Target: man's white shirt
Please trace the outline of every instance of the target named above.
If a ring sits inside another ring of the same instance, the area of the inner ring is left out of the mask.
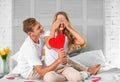
[[[28,77],[30,73],[33,69],[33,66],[36,65],[43,65],[41,60],[42,58],[42,52],[41,54],[42,50],[42,49],[44,45],[44,36],[42,36],[44,35],[40,36],[39,40],[39,44],[34,43],[29,36],[27,37],[20,49],[13,57],[17,62],[17,65],[16,66],[11,73],[12,74],[20,74],[22,77],[27,78],[28,78]]]

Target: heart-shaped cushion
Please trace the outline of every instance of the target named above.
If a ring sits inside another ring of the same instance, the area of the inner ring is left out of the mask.
[[[65,35],[60,33],[61,34],[58,34],[55,38],[51,38],[49,41],[49,44],[51,47],[59,49],[64,47],[65,37]]]

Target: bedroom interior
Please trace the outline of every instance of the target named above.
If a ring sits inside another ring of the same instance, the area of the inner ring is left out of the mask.
[[[89,66],[99,62],[102,66],[105,66],[105,62],[115,67],[120,68],[120,18],[120,0],[51,0],[53,1],[47,0],[0,0],[0,42],[0,49],[5,47],[9,47],[11,51],[11,53],[8,58],[8,63],[9,67],[7,71],[11,71],[13,68],[14,61],[9,58],[13,55],[18,51],[21,45],[26,37],[26,35],[22,30],[22,21],[26,18],[31,17],[35,17],[44,26],[45,30],[49,30],[50,27],[54,16],[55,12],[63,10],[63,11],[67,12],[70,19],[71,23],[77,31],[81,33],[85,39],[87,44],[85,48],[84,48],[80,51],[81,55],[74,56],[72,59],[81,62],[87,66]],[[0,74],[2,74],[3,73],[2,68],[2,60],[0,57]],[[120,77],[115,76],[115,78],[117,78],[116,82],[120,81]],[[85,61],[86,59],[90,61],[94,60],[94,63]],[[113,82],[113,81],[106,80],[108,81],[106,82]],[[90,55],[88,57],[87,53],[88,54]],[[100,82],[104,82],[104,80]],[[88,82],[88,80],[84,81]],[[120,76],[120,72],[119,75]]]

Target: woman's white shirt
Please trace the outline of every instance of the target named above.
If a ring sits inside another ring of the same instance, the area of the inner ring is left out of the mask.
[[[46,66],[48,66],[52,64],[58,57],[58,49],[52,48],[50,49],[45,46],[44,45],[45,53],[45,57],[44,62]],[[68,47],[68,40],[66,36],[65,35],[65,39],[64,48],[67,53]],[[55,69],[59,69],[63,67],[65,66],[61,64]],[[45,34],[45,36],[49,36],[50,32],[51,31],[47,31]]]

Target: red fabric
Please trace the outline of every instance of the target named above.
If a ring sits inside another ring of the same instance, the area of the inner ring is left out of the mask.
[[[101,77],[91,77],[95,79],[92,80],[92,82],[99,82],[100,79],[101,81]]]
[[[27,80],[24,82],[35,82],[32,80]]]
[[[14,80],[15,78],[11,76],[12,77],[7,77],[8,80]]]

